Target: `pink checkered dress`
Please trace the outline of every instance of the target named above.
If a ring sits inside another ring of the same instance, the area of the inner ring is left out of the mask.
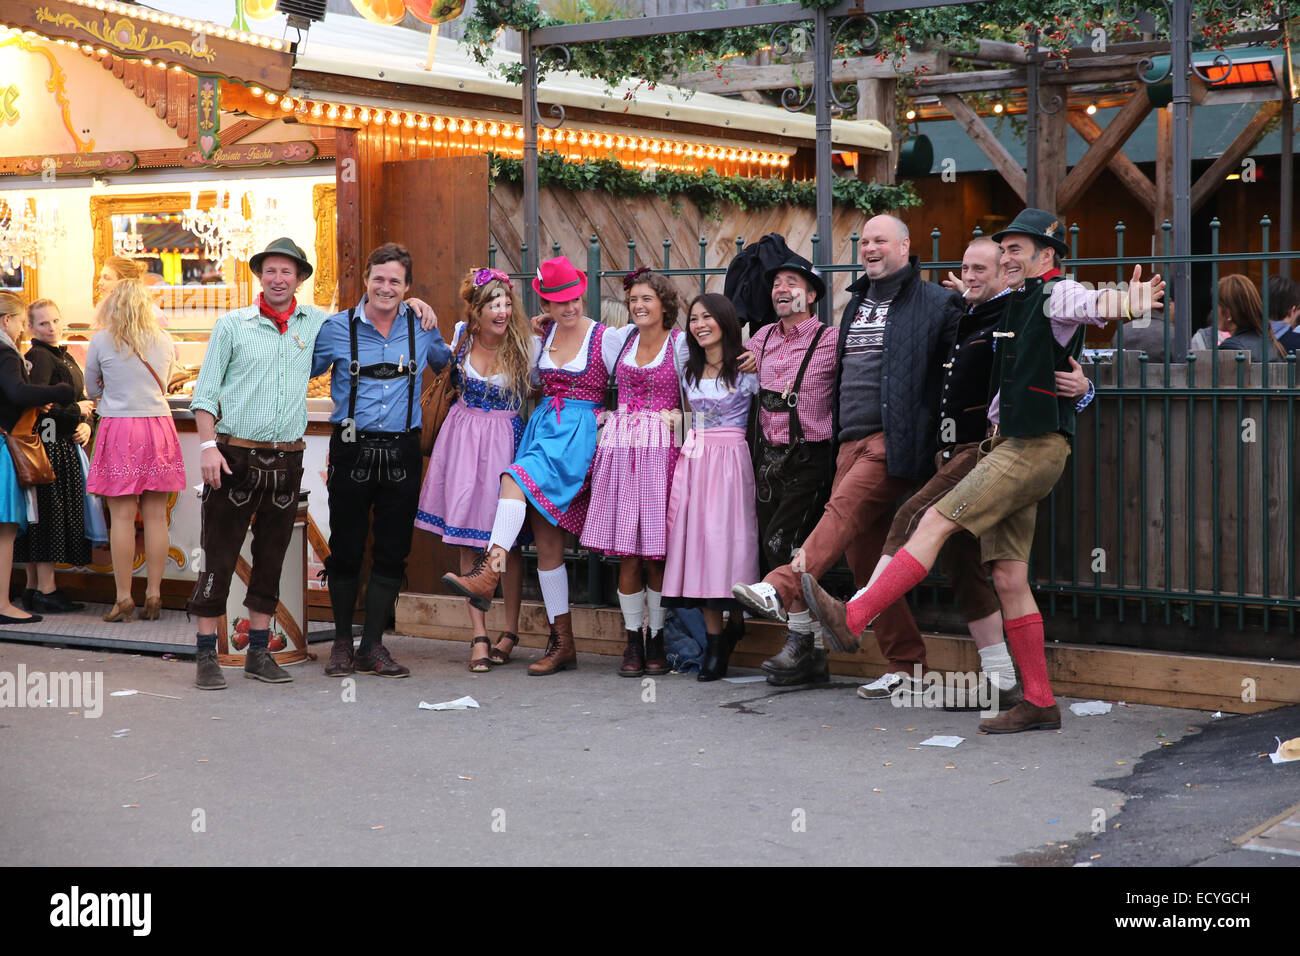
[[[641,368],[624,358],[635,351],[640,331],[632,333],[615,367],[620,407],[607,416],[592,467],[590,504],[581,545],[613,555],[663,560],[666,553],[668,496],[680,447],[674,430],[662,413],[682,408],[674,355],[681,330],[673,328],[656,363]]]

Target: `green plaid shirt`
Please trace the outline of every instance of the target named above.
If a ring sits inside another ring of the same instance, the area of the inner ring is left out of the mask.
[[[215,323],[190,404],[191,411],[206,411],[218,418],[217,432],[255,442],[292,441],[302,438],[307,428],[306,396],[316,336],[328,315],[320,309],[300,302],[283,335],[255,304],[224,314]]]

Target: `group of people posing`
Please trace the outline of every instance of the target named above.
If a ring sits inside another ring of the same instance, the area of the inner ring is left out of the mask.
[[[510,277],[492,268],[472,270],[461,283],[464,314],[447,344],[428,305],[408,298],[413,266],[408,250],[390,242],[370,254],[361,302],[330,317],[295,297],[313,269],[296,243],[281,238],[249,261],[263,288],[254,304],[217,320],[191,403],[201,441],[203,565],[187,608],[199,618],[196,686],[225,688],[215,637],[242,542],[254,515],[246,676],[271,683],[291,680],[266,649],[280,571],[299,497],[308,378],[330,372],[333,428],[328,463],[330,537],[325,569],[336,630],[326,674],[410,675],[382,645],[417,527],[461,548],[460,573],[443,576],[447,588],[466,597],[473,633],[469,669],[480,673],[509,662],[518,645],[523,543],[535,543],[539,584],[551,629],[547,650],[527,671],[544,676],[575,667],[577,661],[563,552],[566,531],[589,549],[620,558],[618,595],[627,637],[619,676],[667,673],[663,626],[669,607],[701,608],[708,638],[699,680],[724,677],[747,612],[786,624],[786,644],[761,666],[773,685],[828,680],[827,650],[854,651],[872,625],[888,671],[857,692],[870,700],[919,691],[927,650],[904,598],[943,554],[1000,713],[979,726],[995,734],[1060,726],[1044,659],[1043,626],[1026,575],[1037,507],[1059,478],[1091,386],[1078,364],[1085,326],[1149,315],[1162,307],[1164,282],[1140,276],[1116,290],[1091,291],[1061,274],[1065,229],[1050,212],[1026,208],[1004,231],[969,243],[960,270],[941,286],[923,279],[904,222],[888,214],[871,218],[860,231],[862,271],[837,329],[816,317],[828,287],[820,273],[797,254],[767,269],[763,281],[776,319],[745,339],[733,304],[721,294],[700,294],[685,304],[667,277],[643,268],[624,277],[629,323],[613,329],[582,314],[589,279],[564,256],[542,262],[532,282],[543,313],[530,321]],[[458,396],[439,431],[422,481],[420,378],[449,364]],[[861,589],[846,605],[827,594],[817,580],[843,556]],[[360,647],[352,635],[365,545],[374,530]],[[507,628],[492,642],[485,619],[501,587]],[[130,335],[113,352],[127,362]]]

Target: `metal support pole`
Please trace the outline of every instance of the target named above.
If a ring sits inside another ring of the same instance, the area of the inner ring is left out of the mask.
[[[832,169],[831,165],[830,64],[832,55],[828,16],[825,8],[818,8],[815,13],[815,34],[814,38],[815,64],[816,154],[815,166],[817,234],[820,240],[814,253],[815,257],[814,265],[830,265],[833,261],[835,247],[832,228]],[[833,275],[827,274],[828,294],[817,304],[820,319],[830,322],[830,302],[833,297]]]
[[[1280,192],[1279,243],[1281,250],[1288,251],[1292,249],[1294,194],[1294,168],[1295,164],[1294,147],[1294,98],[1291,93],[1293,81],[1289,42],[1289,23],[1283,22],[1288,37],[1287,52],[1284,63],[1284,77],[1281,110]],[[1278,269],[1280,275],[1290,279],[1292,262],[1288,259],[1279,260]]]
[[[1171,46],[1173,126],[1173,224],[1175,257],[1186,257],[1191,255],[1191,156],[1190,140],[1191,100],[1189,78],[1191,0],[1172,0]],[[1189,262],[1177,259],[1173,263],[1169,292],[1175,305],[1173,354],[1184,357],[1189,349],[1191,329],[1191,276]]]
[[[530,275],[536,273],[540,240],[537,134],[537,64],[530,31],[521,31],[521,52],[524,68],[524,83],[522,101],[524,141],[523,150],[523,178],[524,234],[527,245],[520,264],[521,271]],[[525,309],[530,316],[536,314],[539,308],[536,295],[529,282],[524,282]]]

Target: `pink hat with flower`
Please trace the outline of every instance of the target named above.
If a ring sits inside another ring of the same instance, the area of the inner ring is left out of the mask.
[[[539,266],[537,275],[532,281],[532,287],[543,300],[555,302],[564,302],[583,297],[587,287],[587,276],[563,256],[543,261]]]

